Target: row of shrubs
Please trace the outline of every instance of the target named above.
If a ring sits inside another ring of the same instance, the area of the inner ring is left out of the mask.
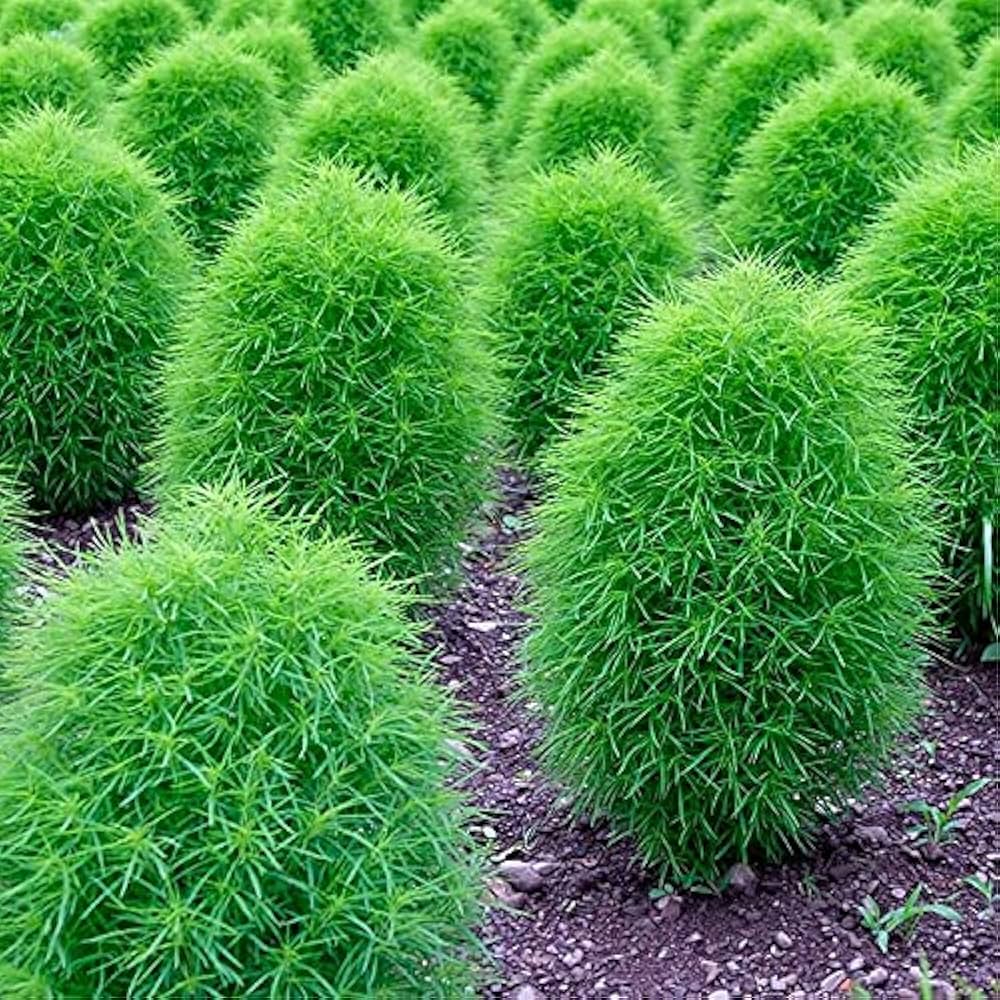
[[[522,560],[533,588],[524,685],[549,718],[543,757],[586,811],[611,816],[652,867],[713,882],[730,862],[807,845],[818,803],[840,802],[873,776],[921,704],[922,641],[937,636],[941,584],[969,641],[983,637],[995,581],[982,539],[998,503],[996,349],[999,152],[977,124],[955,158],[916,84],[853,62],[839,5],[721,0],[702,15],[680,2],[586,0],[564,24],[537,4],[414,4],[396,49],[353,60],[376,41],[349,45],[292,4],[222,4],[214,18],[266,13],[315,47],[314,76],[279,94],[273,69],[227,35],[199,31],[151,58],[124,55],[115,104],[96,102],[89,125],[56,108],[13,117],[0,137],[0,453],[19,478],[0,487],[0,609],[15,626],[3,652],[0,795],[0,991],[25,995],[458,996],[472,988],[480,873],[461,796],[446,789],[466,730],[432,678],[411,605],[433,591],[483,500],[505,439],[538,474],[543,497]],[[32,609],[15,593],[28,509],[88,510],[140,485],[161,504],[141,544],[96,553]],[[470,45],[429,46],[430,27],[462,23]],[[948,98],[988,77],[993,41]],[[773,257],[720,254],[716,234]],[[32,39],[80,54],[65,38]]]

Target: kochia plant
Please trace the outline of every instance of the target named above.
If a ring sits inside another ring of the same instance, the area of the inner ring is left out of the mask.
[[[118,499],[132,487],[156,422],[154,401],[158,354],[177,317],[189,280],[189,253],[170,219],[169,204],[151,171],[105,136],[81,127],[62,112],[44,111],[9,128],[0,139],[0,385],[0,463],[12,466],[39,505],[51,510],[84,509]]]
[[[712,205],[721,197],[723,183],[738,163],[743,144],[770,109],[779,104],[796,82],[816,75],[833,64],[836,54],[834,35],[816,21],[797,11],[781,11],[748,41],[738,46],[708,77],[695,108],[691,140],[693,166],[705,200]]]
[[[819,801],[841,803],[875,772],[920,706],[922,654],[914,641],[922,631],[935,543],[924,489],[917,483],[902,432],[904,405],[876,330],[852,318],[836,295],[750,260],[690,284],[682,301],[665,305],[623,342],[609,378],[582,405],[571,435],[551,448],[545,465],[549,496],[541,503],[526,554],[536,626],[526,645],[526,693],[540,702],[550,721],[542,758],[571,788],[580,812],[605,815],[634,840],[646,862],[670,873],[715,880],[730,862],[777,857],[809,840]]]
[[[651,68],[658,71],[665,63],[670,50],[666,37],[666,28],[651,0],[582,0],[575,15],[575,20],[585,21],[590,20],[610,21],[621,27],[629,37],[635,50]]]
[[[0,648],[5,640],[15,604],[15,586],[21,571],[25,545],[23,526],[25,517],[25,508],[19,485],[4,471],[0,469]],[[2,661],[0,663],[0,691],[4,686]]]
[[[937,164],[905,187],[846,262],[846,284],[857,310],[884,326],[904,364],[904,376],[916,399],[915,427],[931,452],[939,475],[939,496],[947,522],[946,564],[958,583],[955,598],[959,622],[969,636],[987,635],[1000,593],[1000,549],[995,538],[1000,519],[1000,413],[996,404],[1000,372],[996,342],[1000,319],[1000,283],[996,263],[1000,253],[997,207],[1000,203],[1000,155],[995,146],[982,149],[953,167]],[[992,571],[984,547],[984,530],[993,549]]]
[[[290,17],[290,0],[220,0],[213,15],[212,24],[217,30],[226,31],[236,29],[244,26],[250,22],[259,19],[274,22],[288,21]]]
[[[807,273],[826,273],[891,195],[897,182],[939,148],[931,114],[925,103],[906,83],[848,64],[800,86],[770,114],[744,145],[740,167],[729,179],[717,221],[725,235],[739,248],[758,248],[768,254],[777,253]]]
[[[290,105],[294,105],[304,93],[320,80],[322,72],[314,54],[308,33],[300,26],[287,21],[275,21],[258,18],[249,21],[231,34],[230,38],[239,51],[258,58],[268,65],[274,74],[277,96]]]
[[[92,52],[106,74],[117,79],[124,79],[141,63],[147,60],[156,50],[172,44],[184,36],[190,29],[194,20],[189,11],[179,0],[98,0],[85,16],[81,28],[81,39],[86,48]]]
[[[279,123],[280,109],[274,74],[260,58],[243,54],[231,38],[206,35],[197,35],[160,55],[154,62],[140,69],[124,86],[117,124],[120,136],[150,160],[180,200],[179,214],[201,249],[216,251],[264,173]]]
[[[46,105],[55,109],[62,109],[90,123],[96,123],[103,113],[107,98],[107,87],[94,60],[85,52],[64,40],[24,33],[0,47],[0,128],[4,127],[18,115]]]
[[[959,145],[972,145],[983,140],[991,141],[1000,138],[1000,57],[1000,36],[985,44],[979,57],[967,73],[961,86],[954,90],[943,110],[946,130],[949,138]]]
[[[605,51],[595,55],[548,87],[535,102],[518,148],[508,167],[511,177],[524,177],[536,168],[549,169],[590,155],[602,148],[616,148],[629,153],[654,179],[667,182],[674,191],[687,193],[688,176],[679,135],[672,118],[668,91],[650,68],[632,56]]]
[[[8,660],[11,680],[24,693],[4,711],[0,747],[0,957],[62,996],[458,997],[470,976],[460,953],[475,947],[468,926],[476,911],[477,873],[461,824],[465,808],[446,782],[455,755],[451,741],[463,731],[453,708],[429,677],[403,594],[371,576],[349,544],[324,534],[306,541],[299,521],[272,516],[258,497],[229,487],[184,495],[149,531],[151,542],[102,552],[53,587],[36,627],[20,629]]]
[[[77,20],[85,10],[81,0],[6,0],[0,6],[0,42],[7,41],[16,35],[24,33],[33,33],[41,35],[62,30]]]
[[[306,28],[310,34],[317,57],[326,68],[334,72],[339,72],[355,64],[364,54],[393,44],[399,36],[401,21],[397,0],[289,0],[289,14],[292,20]]]
[[[440,70],[453,77],[462,89],[488,113],[494,108],[517,60],[517,50],[511,28],[500,14],[474,0],[449,0],[440,9],[423,20],[416,27],[413,38],[414,51]]]
[[[652,0],[652,6],[659,17],[663,28],[664,36],[673,47],[677,46],[685,37],[700,9],[700,0]]]
[[[565,421],[570,404],[587,377],[593,375],[628,324],[652,297],[665,291],[694,261],[693,225],[682,208],[629,159],[617,153],[601,153],[570,168],[542,174],[512,189],[487,266],[483,292],[490,323],[502,348],[510,376],[510,418],[521,457],[530,459]]]
[[[494,431],[494,366],[468,312],[464,265],[422,204],[406,193],[377,190],[349,169],[323,163],[300,185],[267,198],[258,210],[240,224],[208,277],[190,320],[180,332],[167,374],[167,419],[161,464],[165,491],[188,481],[221,481],[234,472],[249,481],[281,483],[284,509],[315,508],[337,532],[356,534],[371,542],[398,574],[408,576],[436,570],[452,551],[482,498],[490,473],[488,447]]]
[[[295,170],[325,158],[357,168],[381,185],[396,185],[422,196],[464,238],[477,229],[488,180],[484,152],[484,141],[475,104],[451,80],[422,61],[404,53],[386,53],[369,58],[352,71],[325,82],[310,95],[291,124],[279,153],[275,184],[287,183]]]
[[[884,73],[894,73],[913,83],[922,94],[932,100],[940,100],[957,82],[961,74],[962,56],[954,32],[945,15],[935,8],[920,6],[907,0],[870,0],[852,14],[845,24],[845,33],[856,59]]]
[[[991,39],[1000,35],[1000,7],[992,0],[942,0],[940,8],[948,16],[967,61],[971,62],[982,48]]]

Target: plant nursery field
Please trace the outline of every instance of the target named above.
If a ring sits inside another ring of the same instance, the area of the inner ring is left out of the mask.
[[[157,998],[619,1000],[851,997],[926,1000],[1000,998],[1000,15],[995,0],[0,0],[0,1000]]]

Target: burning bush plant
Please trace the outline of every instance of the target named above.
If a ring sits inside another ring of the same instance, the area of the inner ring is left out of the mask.
[[[189,11],[179,0],[98,0],[85,16],[81,28],[81,39],[86,48],[92,52],[106,74],[119,80],[124,79],[153,53],[180,40],[191,28],[193,20]]]
[[[618,25],[626,32],[636,53],[655,71],[659,71],[666,61],[670,50],[666,37],[666,28],[651,0],[582,0],[577,9],[574,19],[609,21]]]
[[[540,702],[549,719],[542,759],[573,791],[579,812],[605,815],[635,841],[645,862],[666,873],[715,881],[730,862],[779,857],[808,841],[819,803],[844,803],[879,767],[920,706],[922,654],[914,642],[926,626],[925,604],[936,544],[925,490],[916,477],[902,432],[904,405],[877,330],[853,318],[833,291],[797,281],[770,267],[749,260],[697,281],[624,341],[610,376],[581,406],[570,436],[552,447],[545,462],[548,490],[525,553],[536,626],[526,646],[525,693]]]
[[[940,100],[957,82],[961,74],[962,56],[953,31],[945,15],[935,8],[920,6],[907,0],[870,0],[851,15],[845,25],[845,32],[854,55],[860,61],[884,73],[893,73],[913,83],[922,94],[932,100]]]
[[[281,484],[284,510],[316,509],[336,532],[356,534],[372,544],[397,574],[409,577],[434,571],[449,557],[484,495],[494,423],[494,367],[467,307],[464,263],[422,204],[402,192],[377,190],[346,168],[323,163],[300,185],[269,198],[238,227],[207,279],[190,320],[180,332],[167,372],[167,418],[161,466],[164,492],[188,482],[225,480],[234,472],[248,481]]]
[[[158,356],[178,316],[189,283],[189,252],[170,218],[170,205],[151,170],[101,133],[84,128],[62,112],[43,111],[10,127],[0,138],[0,414],[0,464],[11,466],[39,505],[52,511],[85,510],[120,498],[133,488],[156,423],[155,389]]]
[[[8,41],[15,36],[24,33],[32,33],[42,35],[60,31],[80,18],[84,10],[81,0],[5,0],[4,4],[0,5],[0,42]]]
[[[981,141],[991,141],[1000,138],[1000,61],[1000,36],[985,44],[979,58],[967,73],[962,85],[954,91],[944,108],[944,118],[946,131],[950,139],[960,146],[973,145]]]
[[[913,89],[904,83],[849,64],[801,85],[773,111],[744,145],[741,165],[729,179],[717,219],[723,232],[737,247],[777,254],[807,273],[827,273],[883,203],[891,198],[896,183],[939,149],[930,109]]]
[[[260,19],[274,23],[287,22],[290,16],[290,0],[222,0],[217,6],[213,15],[212,24],[218,30],[229,31],[243,27],[253,21]]]
[[[972,62],[985,44],[1000,33],[1000,9],[993,0],[944,0],[939,7],[948,17],[954,30],[967,62]]]
[[[25,540],[23,529],[25,510],[20,486],[7,474],[0,469],[0,647],[4,643],[15,606],[15,587],[21,571]],[[2,665],[0,667],[0,691],[4,686]]]
[[[289,14],[291,19],[308,30],[318,59],[327,69],[335,73],[351,67],[365,54],[393,44],[398,40],[401,21],[396,0],[289,0]]]
[[[721,197],[724,182],[739,161],[741,147],[769,110],[781,102],[796,82],[815,76],[833,64],[836,56],[836,43],[833,35],[816,21],[792,10],[776,15],[746,43],[738,46],[708,77],[696,106],[691,134],[692,161],[704,199],[714,205]]]
[[[18,35],[0,47],[0,129],[22,114],[44,106],[64,110],[89,123],[96,123],[103,113],[107,99],[107,87],[94,60],[85,52],[63,40],[31,34]]]
[[[997,214],[1000,203],[1000,153],[995,146],[983,148],[954,166],[936,165],[904,187],[846,262],[846,283],[856,309],[885,328],[904,364],[904,378],[916,398],[915,425],[932,454],[938,473],[939,497],[945,512],[947,528],[945,563],[955,578],[954,609],[966,635],[986,637],[1000,590],[1000,560],[988,561],[983,534],[993,538],[1000,520],[1000,416],[996,406],[1000,371],[995,341],[1000,322],[1000,298],[996,262],[1000,254]]]
[[[462,727],[444,693],[432,683],[400,590],[369,575],[361,558],[346,542],[321,532],[307,540],[297,519],[273,515],[256,495],[226,486],[179,496],[161,521],[147,526],[151,542],[105,550],[53,585],[37,626],[18,631],[8,667],[19,698],[3,710],[0,738],[0,955],[59,996],[457,996],[470,977],[461,955],[475,946],[468,927],[476,912],[477,874],[461,824],[465,806],[445,785]]]
[[[274,74],[277,96],[289,105],[294,105],[314,85],[322,78],[322,71],[315,57],[309,37],[306,31],[298,25],[285,21],[274,22],[260,18],[249,21],[231,34],[230,38],[238,50],[248,55],[258,58],[268,65]]]
[[[280,119],[280,108],[274,75],[262,59],[242,53],[231,38],[200,34],[161,54],[155,61],[139,70],[124,86],[117,124],[120,137],[140,152],[159,170],[179,200],[179,215],[201,250],[216,251],[265,172]]]
[[[447,78],[419,59],[403,53],[388,53],[369,58],[354,70],[324,83],[310,95],[293,121],[279,153],[275,184],[287,184],[295,171],[324,158],[357,168],[381,186],[394,185],[422,196],[462,237],[469,237],[479,224],[487,182],[483,137],[475,105]]]
[[[510,419],[521,458],[531,459],[567,418],[570,404],[587,378],[599,370],[605,356],[642,307],[684,273],[694,260],[693,226],[684,209],[625,155],[605,152],[543,175],[513,189],[487,267],[483,292],[491,327],[503,349],[510,376]]]

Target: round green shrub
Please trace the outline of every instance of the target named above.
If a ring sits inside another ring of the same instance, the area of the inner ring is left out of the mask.
[[[846,260],[845,276],[850,298],[861,314],[885,328],[904,363],[904,378],[916,399],[915,425],[933,455],[939,472],[939,491],[947,522],[946,564],[956,577],[957,617],[967,633],[986,635],[990,606],[989,594],[1000,595],[1000,560],[994,559],[991,588],[984,579],[983,518],[991,521],[995,546],[1000,515],[1000,413],[996,404],[1000,373],[996,343],[1000,320],[1000,225],[1000,150],[987,146],[957,165],[935,166],[908,184]]]
[[[738,46],[708,77],[696,105],[690,139],[691,158],[705,201],[713,205],[721,198],[723,183],[739,162],[741,147],[768,112],[785,98],[795,83],[818,74],[833,65],[836,55],[835,38],[818,21],[789,10],[777,14],[748,41]]]
[[[179,214],[199,248],[209,251],[217,249],[265,171],[281,117],[274,74],[260,58],[244,54],[230,37],[196,35],[160,55],[154,62],[140,69],[123,87],[117,126],[121,137],[150,160],[180,200]]]
[[[939,100],[957,83],[961,75],[962,57],[954,33],[945,16],[939,10],[919,6],[906,0],[869,0],[845,21],[845,33],[854,56],[860,61],[882,72],[895,73],[914,84],[923,95],[933,100]]]
[[[407,193],[377,190],[348,169],[323,162],[304,184],[268,199],[238,227],[207,279],[191,320],[181,329],[166,375],[167,418],[160,466],[164,492],[186,482],[222,480],[235,473],[252,482],[280,482],[285,509],[316,508],[336,531],[367,539],[401,577],[433,572],[448,560],[485,492],[495,409],[494,364],[471,322],[462,257],[451,249],[424,206]]]
[[[5,0],[0,6],[0,42],[5,42],[17,35],[25,33],[45,34],[59,31],[78,19],[85,9],[80,0]]]
[[[676,192],[687,194],[687,177],[679,135],[673,122],[668,91],[648,66],[633,57],[607,51],[598,53],[548,87],[535,101],[520,143],[510,165],[510,177],[522,177],[537,168],[548,169],[588,155],[601,148],[617,148],[629,152],[653,178],[667,181]]]
[[[826,23],[839,21],[845,15],[845,10],[842,0],[783,0],[783,2],[790,6],[808,10],[821,20]]]
[[[494,108],[516,63],[517,55],[513,34],[504,19],[496,12],[479,4],[477,0],[449,0],[439,10],[422,20],[415,29],[413,42],[416,53],[443,72],[453,77],[467,95],[489,113]]]
[[[463,727],[451,703],[431,679],[405,594],[368,574],[362,560],[345,541],[324,534],[307,541],[296,518],[272,516],[259,498],[229,487],[188,493],[163,519],[147,526],[151,541],[95,556],[54,587],[37,627],[20,629],[9,670],[23,693],[6,711],[0,749],[0,883],[5,902],[0,948],[17,967],[46,981],[58,996],[456,997],[471,977],[460,955],[475,946],[469,927],[477,912],[478,871],[461,824],[466,808],[447,782]]]
[[[217,6],[212,21],[213,26],[220,31],[229,31],[240,28],[252,21],[259,19],[281,23],[289,18],[289,0],[222,0]]]
[[[286,185],[300,164],[312,164],[324,158],[358,169],[379,185],[397,185],[424,198],[462,237],[470,238],[479,227],[485,193],[489,182],[483,151],[484,141],[474,104],[447,78],[422,61],[404,53],[385,53],[368,58],[354,70],[324,83],[311,94],[291,124],[278,157],[275,184]]]
[[[510,28],[516,49],[520,52],[529,51],[543,34],[555,26],[555,18],[544,0],[491,0],[491,5]]]
[[[214,15],[217,3],[217,0],[184,0],[186,5],[200,22],[207,24]]]
[[[944,108],[944,122],[947,135],[959,145],[972,144],[985,140],[990,141],[1000,138],[1000,37],[986,44],[975,64],[968,70],[963,85],[955,89]]]
[[[820,273],[828,270],[892,193],[896,182],[939,148],[929,107],[906,83],[848,64],[818,79],[805,82],[763,122],[743,146],[740,168],[730,177],[718,218],[720,229],[737,247],[777,254],[805,272]]]
[[[133,487],[156,423],[155,386],[160,351],[175,323],[189,281],[190,257],[170,218],[169,204],[151,170],[103,135],[79,125],[64,112],[44,111],[11,126],[0,138],[0,424],[0,464],[12,467],[40,506],[54,511],[85,510],[119,499]]]
[[[274,75],[277,95],[282,100],[289,103],[295,103],[322,78],[323,73],[314,53],[308,33],[298,25],[285,21],[273,22],[260,17],[249,21],[231,34],[231,40],[239,51],[258,58],[268,65]]]
[[[289,12],[292,20],[304,26],[310,34],[316,54],[321,64],[333,72],[339,72],[354,65],[363,54],[394,44],[399,36],[401,23],[397,0],[290,0]]]
[[[552,30],[539,40],[537,47],[523,59],[503,91],[502,99],[497,108],[495,133],[497,145],[501,153],[508,153],[519,140],[535,100],[548,86],[598,52],[605,51],[636,54],[628,35],[618,25],[608,21],[573,21]]]
[[[565,421],[571,403],[583,382],[597,371],[633,317],[650,298],[662,292],[692,265],[695,255],[693,227],[684,210],[628,158],[616,153],[601,153],[570,168],[539,175],[514,189],[489,259],[483,292],[490,324],[503,348],[510,377],[510,418],[521,457],[529,460]]]
[[[108,96],[107,88],[93,59],[85,52],[63,40],[32,34],[17,36],[0,47],[0,128],[4,127],[20,114],[44,106],[65,110],[88,122],[94,123],[102,116]]]
[[[720,0],[697,19],[687,37],[678,50],[672,64],[673,86],[678,120],[681,125],[689,125],[703,85],[713,69],[740,43],[749,40],[781,8],[771,0]]]
[[[573,791],[577,810],[604,815],[634,839],[645,862],[671,875],[716,880],[730,862],[775,858],[808,842],[818,802],[841,804],[877,771],[921,704],[921,653],[914,641],[926,628],[924,604],[934,566],[934,537],[924,489],[916,481],[901,430],[904,410],[876,329],[854,320],[832,290],[796,282],[768,266],[746,261],[690,285],[683,301],[665,305],[624,343],[608,379],[583,403],[571,435],[551,448],[545,464],[549,493],[535,515],[535,533],[525,552],[535,625],[526,647],[526,693],[541,704],[549,722],[542,759]]]
[[[92,52],[106,74],[121,81],[128,76],[156,50],[170,45],[181,39],[192,27],[192,18],[188,9],[178,0],[100,0],[86,15],[81,26],[81,39],[86,48]]]
[[[13,478],[0,469],[0,646],[5,641],[8,629],[16,608],[16,586],[21,572],[25,546],[24,524],[26,517],[26,510],[19,487]],[[0,690],[4,686],[3,671],[0,669]]]
[[[666,28],[650,0],[581,0],[574,19],[608,21],[618,24],[628,35],[635,51],[652,69],[657,70],[665,63],[670,50],[666,37]]]
[[[684,38],[700,9],[698,0],[651,0],[654,9],[660,20],[663,27],[664,35],[672,47],[676,47]]]
[[[987,40],[1000,34],[1000,9],[994,0],[942,0],[940,7],[947,16],[954,30],[967,62],[974,61]]]

